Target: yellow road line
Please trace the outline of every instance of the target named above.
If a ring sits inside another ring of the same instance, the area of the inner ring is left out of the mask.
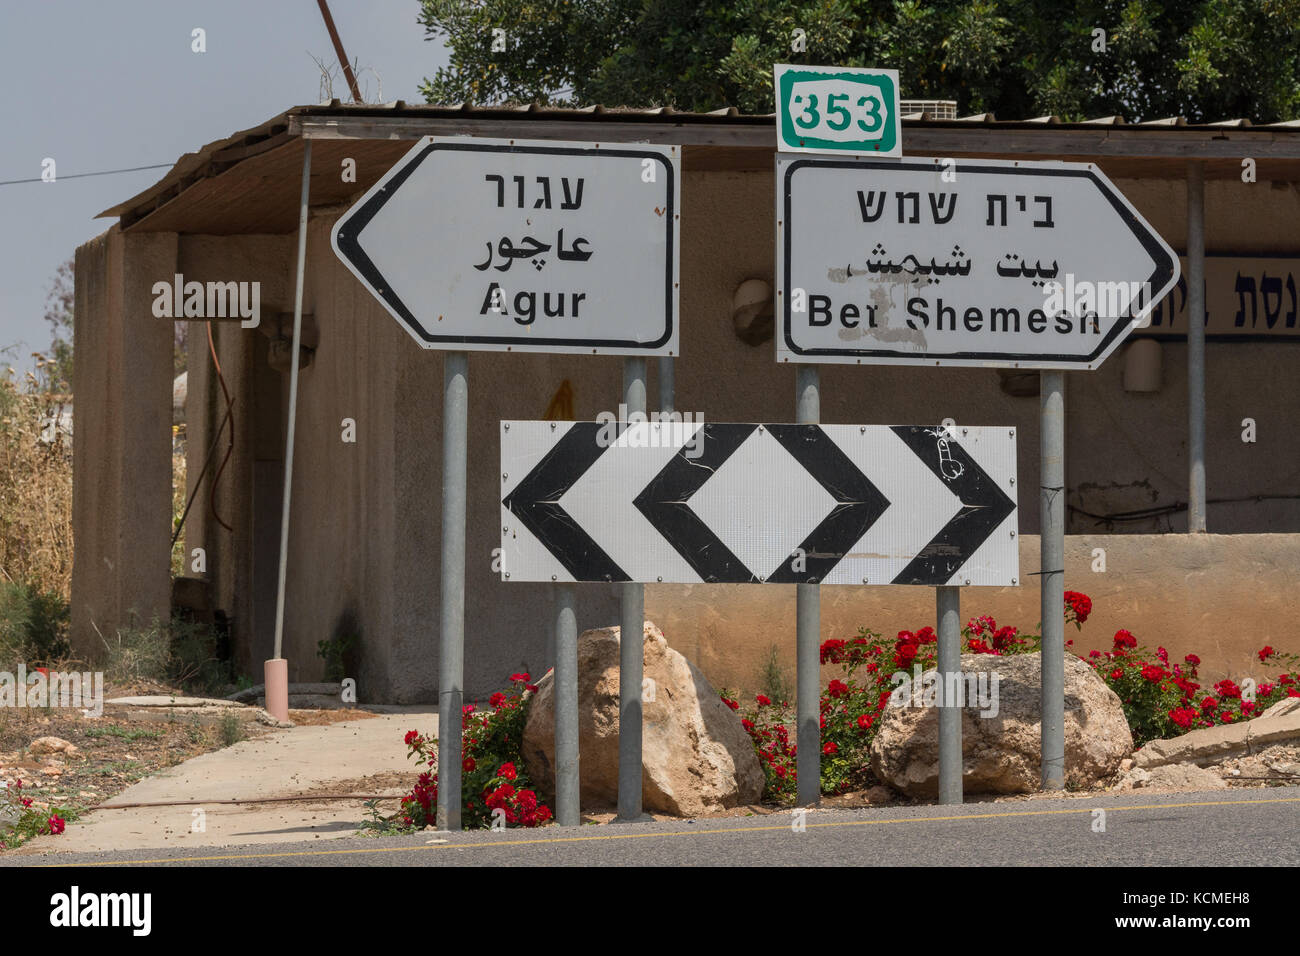
[[[421,850],[472,849],[506,846],[547,845],[607,840],[625,840],[734,833],[751,833],[790,830],[789,823],[775,826],[726,827],[643,833],[608,834],[491,841],[466,843],[364,848],[219,855],[198,857],[178,857],[138,860],[43,864],[48,867],[83,866],[114,866],[227,861],[377,853],[407,852]],[[1080,808],[895,818],[890,819],[808,822],[807,828],[866,826],[1090,813],[1097,807],[1088,806]],[[1105,807],[1106,811],[1169,809],[1191,807],[1232,806],[1300,802],[1300,797],[1247,800],[1214,801]]]

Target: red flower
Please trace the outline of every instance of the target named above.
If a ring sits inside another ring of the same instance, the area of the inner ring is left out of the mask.
[[[531,693],[536,694],[538,691],[538,686],[530,683],[525,685],[525,691]]]
[[[51,816],[47,822],[47,826],[49,834],[62,834],[65,829],[65,821],[56,814]]]
[[[896,658],[901,658],[904,662],[908,662],[915,658],[918,652],[918,648],[916,644],[910,643],[904,643],[899,645],[897,649]]]
[[[493,693],[489,699],[489,705],[495,709],[493,710],[500,710],[506,702],[507,697],[500,691]]]
[[[865,730],[870,728],[873,723],[873,717],[866,714],[861,714],[857,719],[857,723],[860,729]]]
[[[1225,724],[1234,721],[1234,714],[1230,712],[1224,712],[1221,716],[1221,722]]]
[[[1122,629],[1117,631],[1114,637],[1114,647],[1117,651],[1124,648],[1134,648],[1138,645],[1136,639],[1128,630]]]
[[[768,706],[773,702],[767,696],[760,694],[755,697],[756,703],[760,706]]]
[[[752,733],[755,727],[755,725],[752,721],[747,718],[742,718],[742,727],[748,732]]]
[[[1111,672],[1110,677],[1113,679],[1118,679],[1123,676],[1123,672],[1121,668],[1116,668]]]
[[[733,700],[723,697],[722,698],[723,703],[734,711],[738,709],[739,705],[738,701]]]
[[[517,772],[513,763],[507,762],[501,766],[497,773],[497,777],[509,780],[513,780],[517,779]]]
[[[932,627],[926,626],[916,632],[916,637],[919,643],[924,644],[937,642],[937,635]]]
[[[1144,679],[1153,682],[1158,682],[1165,676],[1165,672],[1162,668],[1149,664],[1144,664],[1141,672]]]
[[[847,685],[837,679],[832,679],[828,685],[827,692],[832,698],[846,697],[849,693],[849,689]]]
[[[1267,645],[1258,652],[1259,661],[1263,662],[1266,661],[1268,657],[1274,655],[1275,651],[1271,646]]]
[[[1190,654],[1185,656],[1185,662],[1193,667],[1198,667],[1202,660],[1195,654]]]
[[[414,745],[421,740],[420,734],[416,731],[412,730],[407,733],[404,738],[404,742],[408,747]]]
[[[1183,708],[1178,708],[1168,712],[1172,721],[1177,725],[1185,729],[1191,727],[1197,715],[1194,710]]]
[[[467,773],[472,772],[476,767],[476,762],[473,757],[465,756],[462,762],[463,771]]]
[[[823,748],[823,754],[828,755],[834,755],[838,750],[838,745],[832,741],[825,744]]]
[[[845,646],[845,641],[837,639],[829,639],[820,646],[820,657],[821,663],[833,662],[837,663],[841,660],[842,652]]]
[[[1230,679],[1226,679],[1219,682],[1214,685],[1216,691],[1220,697],[1240,698],[1241,694],[1240,688]]]
[[[1099,650],[1093,650],[1089,652],[1089,658],[1098,658],[1101,656]]]
[[[1085,623],[1092,609],[1092,602],[1088,596],[1079,592],[1067,591],[1063,593],[1065,602],[1074,616],[1075,621],[1079,624]]]
[[[510,680],[513,682],[519,682],[528,683],[531,679],[530,674],[526,672],[511,674]]]

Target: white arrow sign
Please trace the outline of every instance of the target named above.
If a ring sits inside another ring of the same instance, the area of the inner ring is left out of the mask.
[[[502,423],[502,576],[508,581],[978,585],[1010,586],[1018,581],[1014,430],[1009,428],[641,422],[629,424],[514,421]]]
[[[679,166],[675,147],[602,145],[593,143],[424,137],[336,223],[331,241],[338,257],[419,343],[427,348],[623,355],[678,355]]]
[[[910,158],[899,162],[778,156],[777,161],[777,361],[1011,367],[1050,369],[1096,368],[1177,282],[1179,265],[1173,251],[1094,165]]]

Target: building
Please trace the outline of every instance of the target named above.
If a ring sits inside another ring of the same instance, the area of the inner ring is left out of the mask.
[[[318,641],[350,635],[358,641],[361,700],[405,702],[434,699],[438,672],[441,359],[417,347],[342,265],[329,246],[332,223],[423,134],[674,144],[682,147],[681,351],[675,366],[676,407],[715,421],[793,421],[794,370],[776,366],[760,308],[737,308],[736,290],[749,279],[773,280],[775,134],[772,116],[651,110],[349,106],[334,104],[293,109],[184,157],[155,186],[105,212],[118,222],[77,251],[73,642],[89,654],[111,627],[167,614],[170,602],[172,321],[152,312],[157,281],[260,282],[262,324],[213,321],[211,352],[201,323],[190,334],[187,423],[190,481],[200,483],[183,535],[185,554],[202,547],[211,603],[229,618],[238,670],[256,676],[272,653],[303,140],[313,141],[301,366],[284,646],[292,681],[319,678]],[[1107,647],[1116,628],[1130,628],[1144,644],[1200,654],[1207,672],[1246,674],[1260,645],[1300,646],[1291,597],[1300,569],[1300,453],[1291,428],[1300,415],[1296,281],[1300,273],[1300,121],[1280,124],[1092,121],[999,121],[989,115],[939,120],[920,113],[903,122],[907,155],[1096,162],[1173,248],[1187,254],[1189,209],[1203,208],[1207,325],[1204,396],[1189,394],[1185,291],[1173,292],[1147,328],[1097,371],[1067,373],[1067,588],[1088,592],[1097,608],[1074,648]],[[485,697],[513,671],[546,669],[552,598],[548,585],[503,584],[490,566],[498,538],[498,420],[542,418],[567,381],[578,420],[616,408],[622,388],[619,358],[475,353],[470,358],[469,506],[466,599],[466,695]],[[987,369],[823,366],[822,422],[1004,424],[1018,429],[1021,587],[966,590],[962,610],[1032,629],[1039,616],[1036,375]],[[646,586],[646,612],[715,685],[751,688],[770,646],[794,668],[794,586]],[[822,637],[917,627],[934,620],[934,593],[925,587],[823,587]],[[1188,533],[1189,411],[1204,402],[1209,533]],[[579,587],[579,628],[617,623],[619,601],[612,585]]]

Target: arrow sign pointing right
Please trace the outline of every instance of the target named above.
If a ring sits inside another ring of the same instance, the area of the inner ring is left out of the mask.
[[[777,361],[1076,369],[1096,369],[1179,280],[1179,262],[1173,251],[1101,171],[1092,164],[912,158],[897,162],[777,155]]]
[[[629,581],[645,583],[780,583],[964,585],[1013,585],[1019,575],[1014,490],[1015,446],[1011,428],[964,428],[959,440],[943,427],[755,424],[631,424],[618,436],[599,423],[508,422],[502,428],[502,574],[510,581]]]

